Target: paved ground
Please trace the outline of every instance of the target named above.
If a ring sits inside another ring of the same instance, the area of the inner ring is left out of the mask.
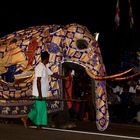
[[[107,130],[103,132],[99,132],[96,128],[95,122],[77,122],[77,127],[70,129],[50,128],[44,128],[44,130],[39,130],[31,128],[24,128],[22,124],[8,124],[0,124],[0,140],[123,140],[128,139],[126,140],[133,139],[138,139],[140,140],[140,125],[124,124],[118,124],[110,123],[110,124]]]

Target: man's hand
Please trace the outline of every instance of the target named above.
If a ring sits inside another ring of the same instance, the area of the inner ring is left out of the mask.
[[[65,76],[64,79],[65,80],[69,80],[69,76]]]
[[[50,76],[54,77],[58,79],[61,79],[68,80],[69,76],[62,76],[55,73],[54,74]]]

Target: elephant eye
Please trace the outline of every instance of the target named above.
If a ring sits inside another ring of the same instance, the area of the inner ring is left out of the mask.
[[[76,44],[78,49],[82,50],[83,49],[87,49],[88,48],[88,44],[86,40],[82,39],[78,39],[80,40],[77,40]]]

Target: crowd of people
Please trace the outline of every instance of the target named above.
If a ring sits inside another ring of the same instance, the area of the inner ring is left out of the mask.
[[[132,121],[137,120],[136,117],[139,110],[140,112],[140,105],[139,107],[140,99],[140,79],[136,78],[138,79],[132,79],[128,81],[118,82],[113,82],[108,84],[108,98],[109,110],[112,121],[130,122],[134,122]]]

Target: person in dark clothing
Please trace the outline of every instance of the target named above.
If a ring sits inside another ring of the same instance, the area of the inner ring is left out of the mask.
[[[130,86],[126,85],[123,87],[123,91],[121,95],[120,94],[121,102],[121,113],[120,111],[121,115],[120,113],[121,117],[121,120],[124,122],[128,121],[128,115],[129,109],[132,103],[132,95],[129,91],[129,87]]]

